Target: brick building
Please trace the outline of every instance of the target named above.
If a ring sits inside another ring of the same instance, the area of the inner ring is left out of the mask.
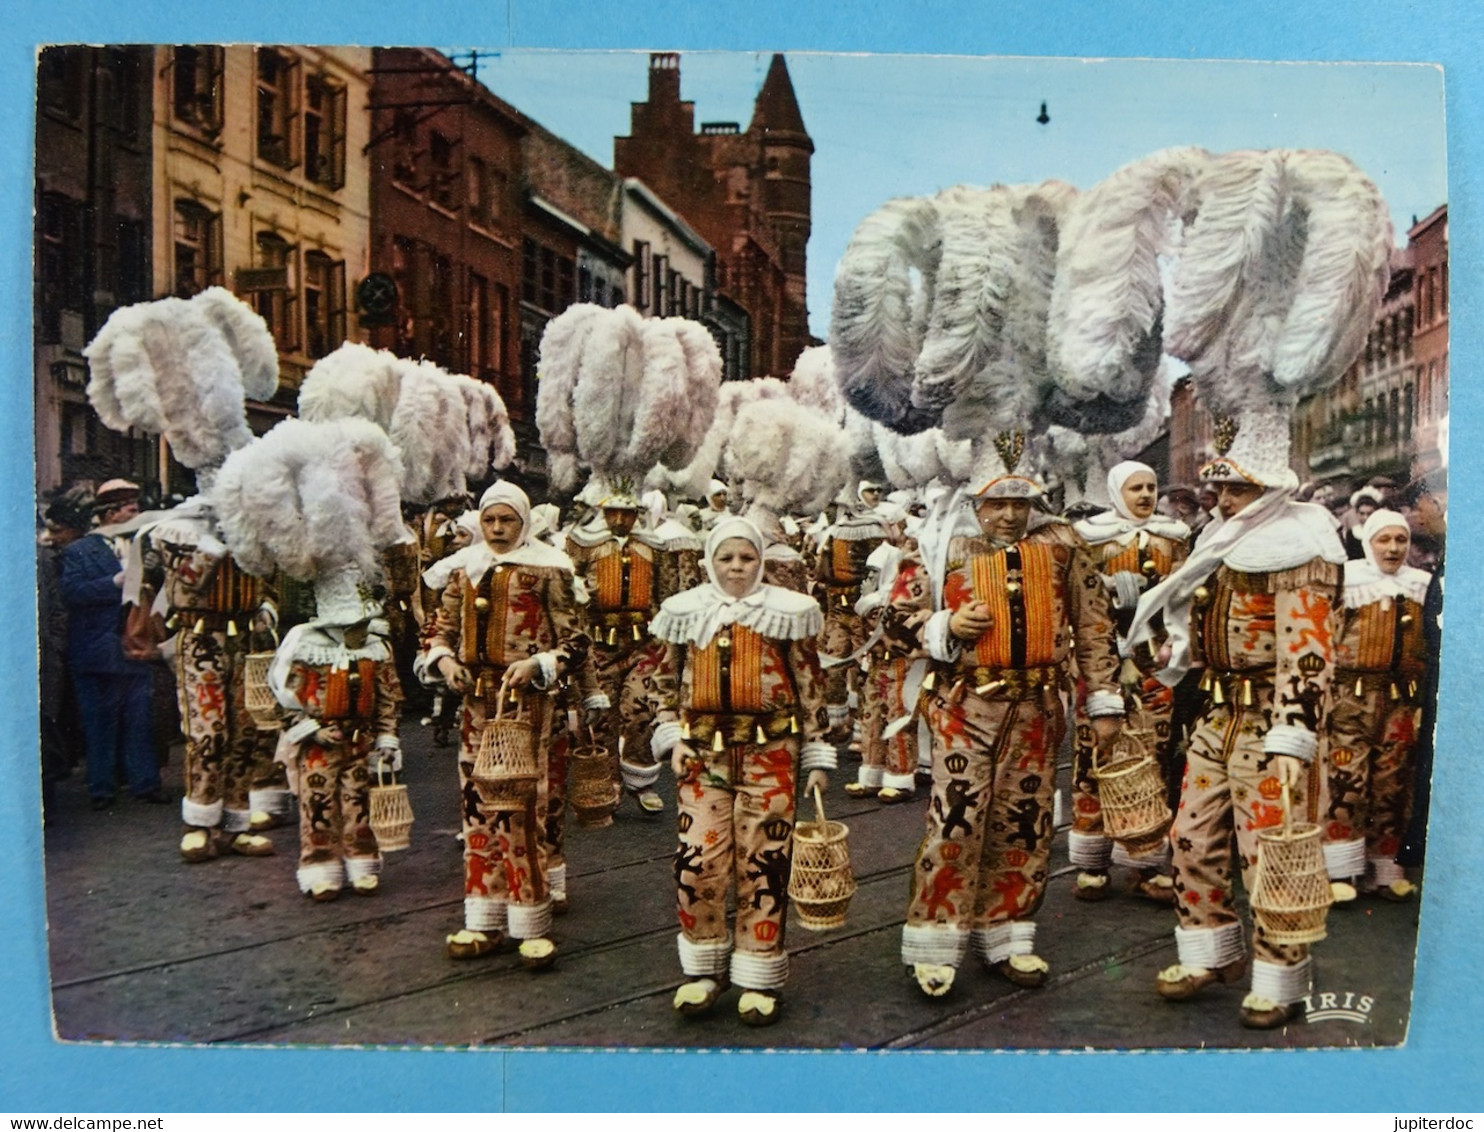
[[[524,117],[445,56],[430,49],[390,48],[373,51],[369,148],[371,233],[370,267],[378,280],[391,279],[395,296],[365,296],[376,309],[364,312],[370,344],[410,357],[426,357],[444,367],[494,384],[517,419],[534,414],[521,381],[518,307],[522,281],[522,241],[525,223],[523,139],[528,128]]]
[[[86,400],[87,366],[81,350],[116,307],[151,298],[151,104],[153,47],[56,46],[44,49],[39,56],[36,128],[34,302],[34,386],[37,486],[41,492],[82,479],[98,481],[122,474],[143,483],[156,477],[159,448],[145,435],[122,436],[104,427]]]
[[[731,122],[702,123],[696,130],[693,103],[681,101],[679,56],[673,52],[650,55],[647,102],[632,104],[630,134],[614,140],[614,169],[621,177],[637,177],[678,213],[715,252],[714,289],[718,299],[707,314],[726,356],[745,362],[745,368],[728,366],[727,378],[789,374],[800,352],[810,344],[806,286],[807,245],[811,222],[810,161],[815,146],[807,133],[783,55],[774,55],[746,130]]]

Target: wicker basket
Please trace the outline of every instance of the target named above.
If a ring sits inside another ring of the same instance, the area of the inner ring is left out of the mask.
[[[1258,859],[1250,900],[1256,924],[1268,942],[1281,945],[1313,943],[1326,937],[1326,917],[1333,898],[1323,856],[1321,827],[1313,822],[1293,822],[1290,790],[1286,782],[1283,788],[1284,821],[1282,828],[1258,831]]]
[[[530,716],[519,709],[509,717],[505,715],[506,696],[498,693],[498,704],[494,718],[486,718],[471,776],[475,788],[484,802],[495,807],[521,808],[535,796],[538,765],[536,754],[534,729]]]
[[[576,817],[578,824],[586,828],[598,828],[611,825],[620,797],[620,789],[617,779],[615,761],[604,746],[585,745],[574,748],[569,758],[570,775],[567,800]]]
[[[820,790],[816,787],[813,791],[818,818],[815,822],[797,822],[795,827],[791,875],[788,890],[801,926],[807,930],[822,931],[842,926],[856,886],[849,860],[848,827],[842,823],[826,820]]]
[[[410,848],[410,832],[414,818],[406,786],[395,782],[388,784],[383,782],[383,771],[378,768],[376,785],[370,788],[370,813],[369,822],[381,852],[391,852]]]
[[[267,676],[275,655],[273,651],[247,653],[244,658],[244,685],[245,707],[258,730],[275,730],[281,728],[282,723],[278,701],[268,685]]]
[[[1146,741],[1148,732],[1125,732],[1115,742],[1106,762],[1101,762],[1094,748],[1091,773],[1098,786],[1098,794],[1106,834],[1135,856],[1157,849],[1167,837],[1172,819],[1163,775]]]

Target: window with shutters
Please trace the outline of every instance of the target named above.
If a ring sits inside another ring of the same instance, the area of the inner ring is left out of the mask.
[[[295,322],[294,281],[292,277],[293,247],[280,236],[270,231],[263,231],[256,236],[256,265],[251,301],[258,314],[264,319],[280,351],[286,352],[299,348]]]
[[[38,207],[36,255],[38,280],[36,299],[40,336],[45,343],[61,341],[61,314],[63,310],[82,311],[86,302],[86,277],[83,262],[84,241],[83,210],[80,204],[61,193],[43,193]]]
[[[224,48],[213,45],[187,45],[173,48],[172,65],[172,111],[175,119],[211,136],[219,132],[223,124],[223,106],[222,83]]]
[[[73,122],[80,121],[84,109],[85,79],[88,48],[76,46],[48,47],[41,52],[38,69],[38,101],[42,107]]]
[[[318,359],[335,350],[346,338],[345,263],[332,258],[322,251],[314,250],[304,255],[304,286],[303,291],[307,354]]]
[[[670,275],[668,267],[668,257],[655,254],[652,258],[652,302],[648,309],[650,313],[662,315],[668,312]]]
[[[647,309],[650,301],[650,292],[649,245],[647,241],[635,240],[633,246],[634,298],[636,308],[642,311]]]
[[[257,154],[262,159],[285,170],[298,164],[294,135],[298,114],[298,107],[295,101],[297,60],[288,54],[272,48],[258,48],[257,53]]]
[[[303,123],[306,175],[310,181],[332,190],[343,187],[345,180],[346,88],[323,75],[313,75],[306,78]]]
[[[176,201],[174,213],[174,294],[180,297],[190,297],[211,286],[221,282],[220,216],[198,202],[190,200]]]

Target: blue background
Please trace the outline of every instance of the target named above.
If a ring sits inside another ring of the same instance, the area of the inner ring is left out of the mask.
[[[1484,1107],[1478,1059],[1484,1034],[1481,792],[1477,758],[1480,591],[1480,394],[1471,380],[1480,360],[1478,189],[1484,109],[1480,6],[1469,0],[1418,5],[1364,0],[1253,0],[1218,11],[1188,3],[1050,0],[1027,4],[801,2],[582,4],[545,0],[440,4],[436,12],[405,4],[260,0],[232,14],[208,12],[201,2],[114,5],[51,0],[7,12],[0,34],[0,133],[13,157],[13,173],[0,184],[0,342],[7,372],[0,384],[1,569],[12,582],[2,663],[14,676],[0,687],[0,859],[0,966],[5,1008],[0,1038],[0,1110],[46,1112],[461,1110],[567,1108],[955,1109],[1476,1110]],[[42,888],[32,605],[31,265],[34,48],[45,42],[253,42],[474,43],[497,46],[831,50],[1041,55],[1436,62],[1446,68],[1453,287],[1451,528],[1443,682],[1430,850],[1410,1039],[1403,1050],[1168,1054],[740,1054],[407,1052],[121,1048],[59,1045],[51,1035]]]

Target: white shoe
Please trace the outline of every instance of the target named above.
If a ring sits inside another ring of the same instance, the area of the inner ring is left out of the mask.
[[[931,997],[940,997],[948,993],[952,986],[956,975],[956,968],[948,965],[917,963],[912,966],[912,973],[923,993]]]

